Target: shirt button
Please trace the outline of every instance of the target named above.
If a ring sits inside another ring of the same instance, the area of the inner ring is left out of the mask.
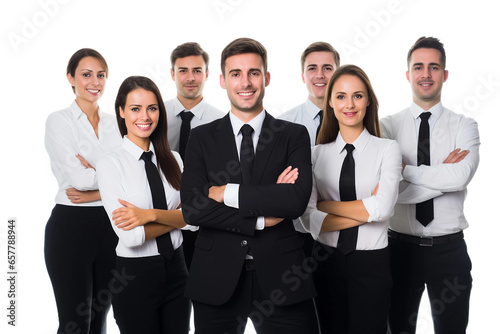
[[[245,240],[244,239],[241,243],[241,246],[246,246],[247,245],[247,241]]]

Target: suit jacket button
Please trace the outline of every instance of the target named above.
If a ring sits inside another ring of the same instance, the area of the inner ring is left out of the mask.
[[[247,245],[247,241],[245,240],[244,239],[241,243],[241,246],[246,246]]]

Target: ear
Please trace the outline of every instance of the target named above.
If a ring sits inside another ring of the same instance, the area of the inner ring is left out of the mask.
[[[270,77],[270,72],[266,72],[265,79],[265,87],[267,87],[269,85],[271,76]]]
[[[301,77],[304,84],[305,82],[305,80],[304,73],[301,73]]]
[[[122,108],[123,107],[119,107],[120,116],[124,119],[125,117],[124,116],[124,112]]]
[[[71,85],[73,88],[75,85],[75,80],[73,76],[69,73],[67,75],[67,79],[68,81]]]
[[[444,73],[444,81],[442,82],[446,82],[446,81],[448,78],[448,73],[449,75],[448,70],[445,70]]]
[[[409,71],[406,71],[406,77],[408,81],[409,83],[410,81]]]
[[[226,89],[226,85],[224,76],[223,75],[222,73],[220,76],[220,84],[221,88]]]
[[[171,69],[170,72],[171,76],[173,81],[175,81],[175,73],[173,69]]]
[[[208,78],[209,74],[209,70],[207,67],[206,72],[205,82]]]

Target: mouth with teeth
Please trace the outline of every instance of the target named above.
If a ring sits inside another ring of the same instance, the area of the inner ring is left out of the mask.
[[[324,83],[315,83],[314,86],[319,87],[324,87],[328,84]]]
[[[150,129],[152,124],[151,123],[143,124],[136,123],[135,125],[141,130],[146,131]]]
[[[244,91],[246,92],[242,92],[236,93],[240,96],[245,97],[250,97],[254,95],[256,93],[252,91],[253,92]]]
[[[100,93],[100,90],[98,89],[87,89],[88,92],[92,94],[96,95]]]

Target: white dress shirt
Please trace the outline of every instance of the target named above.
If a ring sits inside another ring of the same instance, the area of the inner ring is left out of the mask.
[[[165,101],[165,105],[167,113],[168,131],[168,139],[171,150],[178,151],[180,142],[180,134],[182,119],[180,113],[186,109],[177,97],[171,100]],[[225,113],[207,103],[203,98],[194,108],[190,109],[194,116],[191,121],[191,129],[203,124],[208,123],[216,119],[223,117]]]
[[[240,154],[241,144],[243,136],[240,131],[242,126],[246,124],[250,125],[254,130],[252,137],[254,153],[256,152],[257,145],[258,141],[262,128],[263,123],[265,118],[266,112],[264,109],[263,111],[251,120],[250,122],[246,123],[241,120],[232,113],[230,112],[229,116],[231,124],[235,138],[236,146],[239,158]],[[224,194],[224,204],[234,208],[239,209],[239,184],[234,184],[228,183],[226,187]],[[256,227],[257,230],[263,230],[265,225],[264,217],[258,217]]]
[[[403,156],[403,164],[406,164],[403,175],[403,180],[400,185],[400,193],[394,215],[390,221],[390,228],[397,232],[418,236],[439,236],[459,232],[468,227],[463,208],[467,192],[466,187],[476,172],[479,162],[479,151],[480,141],[477,123],[473,119],[457,114],[446,108],[440,103],[428,110],[432,114],[429,119],[430,135],[430,166],[417,166],[417,150],[420,121],[419,115],[425,111],[413,102],[410,107],[396,114],[387,117],[381,120],[381,126],[384,137],[396,140],[400,145]],[[415,219],[415,204],[434,197],[434,219],[426,228]],[[458,148],[471,151],[461,162],[452,164],[442,164],[451,152]]]
[[[384,248],[388,245],[387,232],[389,222],[398,194],[398,186],[401,176],[401,153],[397,143],[392,140],[382,139],[371,135],[366,128],[353,144],[355,148],[352,155],[355,161],[356,199],[361,199],[369,215],[368,222],[359,226],[356,250],[371,250]],[[309,203],[305,213],[300,219],[305,229],[311,233],[313,238],[328,246],[336,247],[340,231],[321,232],[323,221],[328,214],[317,209],[317,202],[324,200],[340,201],[339,186],[340,173],[344,159],[347,153],[344,147],[346,143],[339,132],[337,139],[332,143],[318,145],[312,148],[313,189]],[[372,195],[378,184],[379,188],[376,195]]]
[[[320,118],[318,114],[321,109],[319,108],[308,98],[303,104],[299,105],[288,111],[278,116],[278,119],[283,119],[295,123],[304,125],[307,129],[310,137],[311,146],[315,146],[316,142],[316,137],[317,129],[320,123]]]
[[[94,167],[101,157],[119,146],[121,142],[121,138],[115,116],[103,113],[99,108],[98,138],[88,119],[74,100],[70,107],[50,114],[46,120],[45,146],[50,159],[52,171],[57,180],[59,188],[55,198],[55,203],[72,206],[102,206],[101,200],[97,201],[78,204],[71,203],[64,191],[72,187],[82,191],[98,190],[98,185],[95,170],[91,168],[85,168],[76,157],[78,153]]]
[[[305,102],[282,114],[277,118],[281,119],[286,120],[291,122],[304,125],[307,129],[310,138],[311,146],[316,146],[316,137],[317,129],[320,124],[320,117],[318,114],[321,109],[316,106],[308,97]],[[294,219],[293,222],[296,231],[303,233],[308,233],[303,227],[299,219]]]
[[[114,230],[119,237],[119,241],[116,250],[117,255],[123,257],[142,257],[159,255],[155,238],[149,240],[145,240],[144,226],[139,226],[127,231],[117,228],[112,220],[112,212],[122,206],[117,199],[122,199],[142,209],[154,209],[152,197],[143,160],[139,159],[144,151],[132,142],[125,136],[120,147],[99,161],[97,165],[97,175],[103,204],[112,224]],[[160,175],[162,179],[166,197],[168,210],[174,210],[180,208],[180,193],[167,182],[161,170]],[[176,250],[182,243],[182,235],[179,229],[174,229],[170,233],[173,246]],[[177,151],[173,153],[182,171],[183,167],[182,161]],[[149,150],[153,152],[152,161],[156,166],[157,162],[154,148],[151,142]]]

